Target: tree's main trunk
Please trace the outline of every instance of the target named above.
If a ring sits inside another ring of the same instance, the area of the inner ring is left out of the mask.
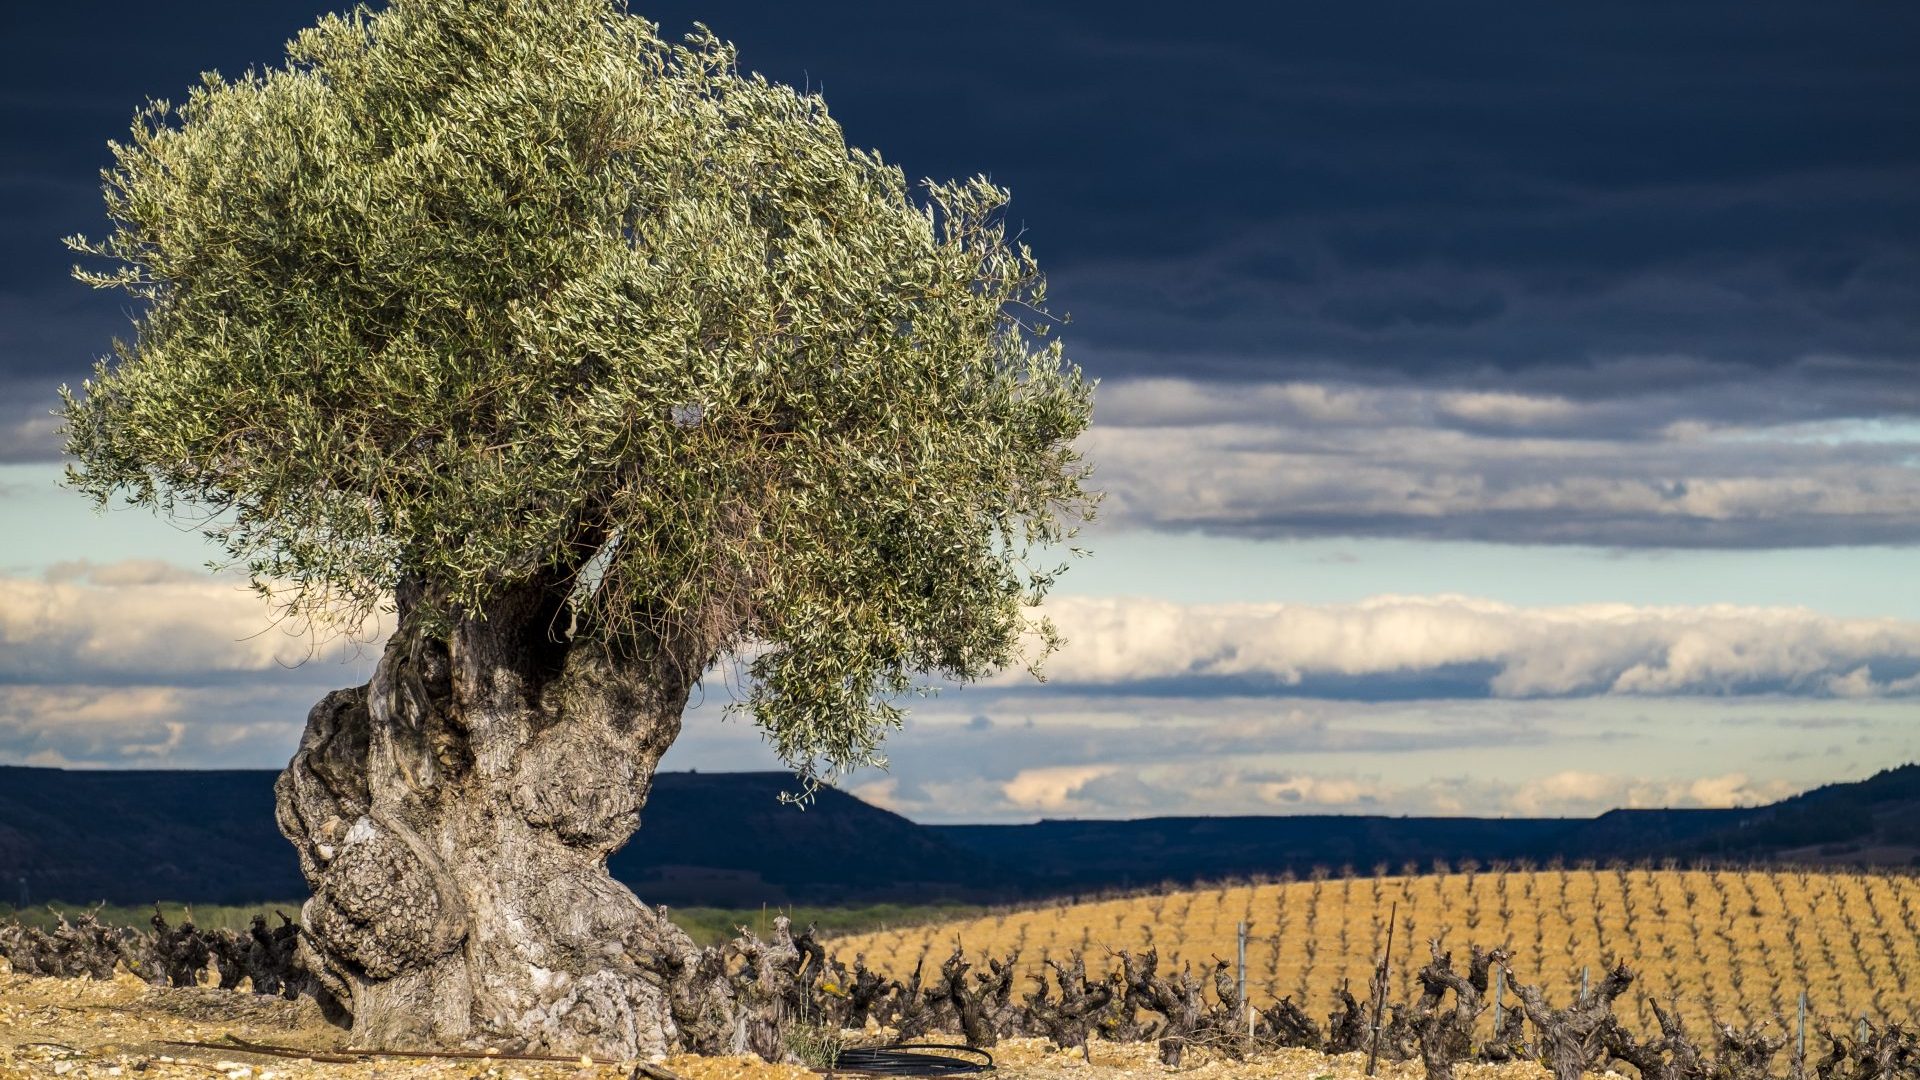
[[[352,1013],[354,1044],[366,1047],[486,1045],[521,1051],[635,1057],[686,1048],[729,1050],[740,1040],[724,977],[686,935],[608,876],[605,859],[635,831],[656,764],[677,733],[692,680],[662,664],[635,670],[608,662],[600,651],[554,644],[546,631],[557,609],[540,593],[501,603],[485,620],[461,620],[444,642],[411,627],[404,595],[400,622],[367,686],[331,693],[312,710],[299,750],[276,784],[278,821],[296,848],[313,894],[303,910],[302,956]]]

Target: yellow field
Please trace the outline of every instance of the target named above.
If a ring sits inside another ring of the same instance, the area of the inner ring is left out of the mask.
[[[1390,996],[1410,998],[1429,938],[1438,937],[1463,963],[1469,943],[1509,946],[1517,979],[1542,984],[1552,1001],[1571,999],[1586,967],[1597,985],[1609,957],[1624,958],[1641,978],[1615,1012],[1650,1024],[1644,995],[1679,999],[1683,1015],[1698,1026],[1711,1015],[1727,1021],[1793,1020],[1801,990],[1809,996],[1809,1026],[1867,1017],[1920,1024],[1920,880],[1911,875],[1803,872],[1582,870],[1346,878],[1208,889],[1010,912],[965,921],[848,936],[826,943],[846,963],[862,952],[870,966],[903,978],[923,955],[932,954],[931,971],[958,940],[971,957],[1020,950],[1024,970],[1036,971],[1043,955],[1086,949],[1090,971],[1109,950],[1157,945],[1163,958],[1204,963],[1235,958],[1237,922],[1249,923],[1248,984],[1255,1005],[1289,994],[1313,1015],[1324,1016],[1343,977],[1362,995],[1385,940],[1389,908],[1398,901]]]

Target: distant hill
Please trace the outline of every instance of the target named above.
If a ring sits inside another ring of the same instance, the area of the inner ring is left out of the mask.
[[[214,904],[297,898],[307,893],[294,853],[275,825],[273,789],[276,772],[266,770],[136,771],[0,767],[0,902],[18,902],[23,884],[31,899],[140,904],[166,898]]]
[[[677,906],[1017,900],[1052,895],[1349,866],[1358,872],[1434,863],[1666,859],[1915,865],[1920,856],[1920,766],[1907,765],[1859,782],[1823,787],[1767,807],[1723,810],[1617,810],[1592,819],[1509,819],[1306,816],[1162,818],[1121,821],[1044,821],[1029,825],[921,825],[830,788],[804,811],[777,801],[795,782],[784,773],[659,773],[639,833],[609,860],[610,871],[649,901]],[[305,891],[292,850],[273,824],[273,771],[74,771],[0,766],[0,904],[18,900],[22,877],[32,900],[235,903],[298,898]]]
[[[805,810],[779,802],[779,795],[798,786],[786,773],[661,773],[656,776],[639,832],[609,860],[609,871],[649,902],[676,905],[748,906],[763,903],[799,902],[821,904],[937,900],[988,901],[1025,892],[1030,887],[1024,876],[1004,870],[999,859],[960,848],[940,833],[833,788],[823,789]]]
[[[1592,819],[1500,819],[1355,816],[1262,816],[1043,821],[1034,824],[928,826],[957,844],[1006,865],[1028,867],[1044,893],[1177,883],[1348,866],[1364,874],[1381,864],[1396,872],[1408,861],[1429,869],[1436,863],[1550,862],[1662,860],[1920,865],[1920,765],[1908,764],[1857,782],[1828,785],[1772,805],[1754,808],[1613,810]]]
[[[1047,892],[1082,892],[1111,886],[1130,887],[1293,872],[1301,876],[1318,867],[1369,873],[1381,866],[1398,873],[1409,863],[1422,870],[1472,860],[1480,864],[1592,860],[1598,862],[1720,853],[1712,838],[1736,829],[1759,811],[1735,810],[1615,810],[1593,819],[1418,818],[1350,815],[1159,818],[1122,821],[1049,821],[1017,826],[973,825],[931,827],[963,847],[1003,863],[1029,867]]]
[[[299,898],[307,891],[291,846],[278,831],[274,816],[274,771],[67,770],[0,766],[0,904],[17,902],[23,876],[31,899],[140,904],[162,899],[221,904]],[[785,773],[657,774],[639,833],[609,860],[609,871],[654,904],[735,906],[789,902],[822,904],[927,898],[981,901],[1025,892],[1027,883],[997,869],[994,859],[957,848],[937,834],[893,813],[828,788],[805,811],[779,802],[778,795],[797,786]]]
[[[1920,864],[1920,766],[1909,765],[1881,772],[1864,781],[1823,786],[1760,809],[1730,828],[1702,836],[1688,850],[1694,853],[1809,863]]]
[[[1530,857],[1579,822],[1555,819],[1402,818],[1370,816],[1301,816],[1175,817],[1128,820],[1046,820],[1028,825],[949,825],[928,827],[967,849],[1003,863],[1027,867],[1045,892],[1080,892],[1109,887],[1141,887],[1293,871],[1303,875],[1316,866],[1350,866],[1363,873],[1382,863],[1397,872],[1408,861],[1426,869],[1434,859],[1455,860],[1472,857],[1485,861]]]
[[[1314,868],[1399,871],[1408,862],[1428,870],[1439,863],[1535,863],[1661,859],[1755,863],[1863,863],[1885,867],[1920,865],[1920,765],[1905,765],[1850,784],[1831,784],[1771,805],[1733,809],[1618,809],[1590,819],[1472,819],[1468,817],[1161,817],[1132,821],[1043,821],[1032,824],[944,824],[928,827],[990,860],[1031,870],[1043,892],[1090,892],[1104,888],[1308,871]]]

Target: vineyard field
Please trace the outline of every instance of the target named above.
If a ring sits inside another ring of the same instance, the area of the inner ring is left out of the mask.
[[[1682,1015],[1693,1024],[1794,1019],[1801,991],[1808,997],[1809,1023],[1845,1023],[1861,1017],[1920,1025],[1920,879],[1905,874],[1613,868],[1354,877],[1218,887],[1005,911],[965,920],[839,937],[824,944],[847,962],[860,953],[873,968],[904,979],[924,956],[933,967],[958,941],[968,955],[1001,957],[1018,949],[1023,973],[1037,972],[1044,957],[1082,948],[1092,962],[1110,951],[1157,948],[1163,958],[1202,967],[1216,959],[1235,961],[1238,923],[1248,923],[1247,974],[1249,996],[1256,1005],[1288,997],[1322,1014],[1344,979],[1361,995],[1386,942],[1389,913],[1397,903],[1390,984],[1394,997],[1416,996],[1414,980],[1433,937],[1464,957],[1469,944],[1508,947],[1516,979],[1542,985],[1556,1001],[1572,998],[1586,969],[1597,983],[1612,959],[1624,959],[1639,975],[1634,1002],[1621,1001],[1619,1012],[1651,1025],[1646,994],[1677,1001]]]

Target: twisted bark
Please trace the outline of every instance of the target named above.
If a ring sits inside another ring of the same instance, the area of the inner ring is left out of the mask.
[[[1159,974],[1157,948],[1150,946],[1137,957],[1123,950],[1120,954],[1124,984],[1124,1001],[1127,1007],[1146,1011],[1160,1018],[1156,1032],[1161,1063],[1172,1066],[1179,1064],[1188,1043],[1207,1026],[1207,1008],[1201,985],[1193,976],[1190,969],[1182,969],[1177,982]]]
[[[519,1051],[637,1057],[690,1045],[737,1050],[726,983],[686,935],[608,875],[605,860],[635,831],[656,764],[675,736],[697,666],[663,647],[645,664],[555,640],[565,595],[553,586],[529,587],[455,623],[444,639],[426,632],[410,614],[415,595],[402,585],[399,623],[367,686],[331,692],[311,711],[299,750],[276,784],[278,824],[296,848],[313,895],[302,911],[301,959],[351,1012],[355,1045],[489,1045]]]
[[[790,920],[784,915],[775,918],[772,935],[764,941],[742,926],[740,936],[725,946],[725,955],[739,957],[743,963],[730,979],[747,1049],[769,1060],[779,1060],[785,1055],[787,1035],[794,1022],[803,1016],[812,997],[811,983],[818,974],[818,968],[803,977],[803,968],[823,953],[811,939],[811,930],[797,939],[791,932]]]
[[[1000,1034],[1014,1027],[1017,1010],[1012,1004],[1011,996],[1018,959],[1017,950],[1005,960],[989,959],[989,972],[974,972],[971,986],[967,977],[972,966],[957,944],[955,950],[942,965],[939,979],[926,992],[930,1002],[937,1000],[955,1017],[968,1046],[987,1047],[997,1045]]]
[[[878,1006],[882,1005],[891,986],[890,980],[866,968],[863,954],[856,954],[854,965],[850,970],[834,956],[825,961],[829,976],[821,982],[825,995],[822,1004],[823,1019],[839,1029],[863,1029]]]
[[[1365,1049],[1368,1044],[1367,1037],[1371,1022],[1371,1006],[1358,1003],[1351,993],[1347,984],[1344,980],[1335,992],[1340,1006],[1329,1015],[1325,1050],[1330,1054],[1348,1053]]]
[[[1643,1080],[1702,1080],[1709,1075],[1708,1066],[1686,1033],[1677,1015],[1662,1011],[1656,999],[1647,998],[1659,1022],[1661,1036],[1639,1040],[1617,1023],[1603,1029],[1600,1035],[1610,1058],[1633,1065]]]
[[[1603,1063],[1607,1055],[1607,1034],[1619,1024],[1611,1011],[1613,1001],[1628,989],[1634,978],[1633,972],[1622,962],[1614,965],[1591,996],[1564,1008],[1556,1008],[1549,1004],[1540,989],[1517,981],[1510,968],[1503,967],[1506,983],[1514,992],[1526,1016],[1539,1033],[1541,1060],[1558,1080],[1575,1080]]]
[[[1047,1037],[1059,1048],[1079,1048],[1085,1061],[1091,1063],[1089,1035],[1115,998],[1112,980],[1094,983],[1087,978],[1084,957],[1077,949],[1071,953],[1069,964],[1063,965],[1050,958],[1043,961],[1044,967],[1052,969],[1060,991],[1060,1000],[1056,1003],[1050,998],[1047,980],[1043,974],[1028,976],[1037,982],[1036,990],[1025,996],[1031,1027]]]
[[[1320,1026],[1288,995],[1261,1012],[1255,1034],[1257,1039],[1280,1046],[1313,1048],[1317,1049],[1324,1044]]]
[[[1417,974],[1423,992],[1408,1013],[1408,1025],[1429,1080],[1453,1080],[1453,1063],[1471,1059],[1474,1023],[1486,1007],[1485,998],[1491,969],[1508,961],[1508,951],[1498,948],[1488,951],[1472,946],[1467,974],[1463,976],[1452,969],[1450,953],[1442,952],[1438,939],[1430,942],[1430,963]],[[1452,1009],[1443,1008],[1442,1002],[1448,991],[1455,996]]]

